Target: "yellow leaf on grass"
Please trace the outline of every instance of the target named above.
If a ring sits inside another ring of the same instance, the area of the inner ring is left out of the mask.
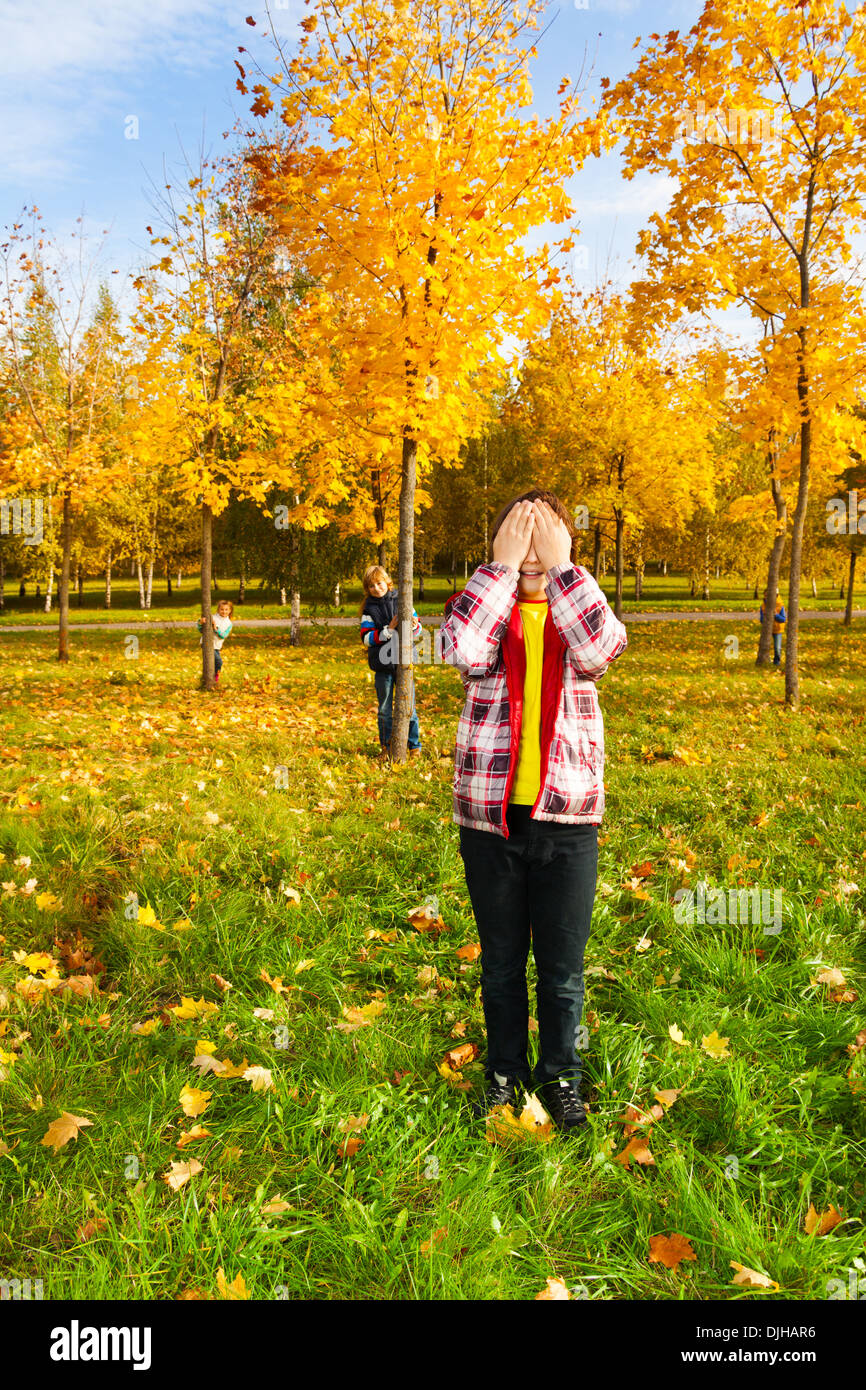
[[[369,1114],[363,1113],[357,1116],[350,1115],[345,1119],[339,1121],[337,1126],[340,1132],[346,1133],[360,1131],[364,1129],[369,1121]]]
[[[668,1030],[670,1038],[678,1045],[683,1046],[691,1046],[692,1044],[684,1036],[677,1024],[671,1024]]]
[[[133,1024],[130,1031],[135,1035],[146,1036],[152,1034],[161,1026],[161,1022],[159,1018],[152,1018],[146,1022]]]
[[[277,1215],[292,1210],[291,1205],[282,1199],[280,1194],[278,1193],[260,1208],[260,1214],[265,1215]]]
[[[221,1080],[225,1080],[246,1077],[246,1072],[250,1069],[247,1058],[236,1067],[226,1059],[212,1059],[221,1061],[221,1067],[219,1071],[215,1071],[215,1075],[218,1075]]]
[[[258,1065],[254,1065],[246,1069],[243,1074],[244,1079],[250,1081],[254,1091],[263,1091],[274,1089],[272,1074],[270,1070]]]
[[[61,900],[53,894],[47,891],[36,895],[35,900],[36,907],[41,910],[57,911],[62,905]]]
[[[210,1136],[211,1132],[199,1125],[195,1125],[189,1130],[183,1133],[177,1141],[177,1147],[182,1150],[188,1145],[196,1140]]]
[[[744,1266],[736,1261],[730,1261],[730,1266],[737,1272],[732,1280],[732,1284],[746,1287],[765,1288],[778,1292],[780,1285],[759,1272]]]
[[[186,1116],[195,1117],[203,1113],[209,1102],[212,1092],[200,1090],[185,1084],[178,1098]]]
[[[468,962],[473,962],[478,959],[481,954],[481,948],[479,943],[471,943],[461,947],[455,952],[458,959],[466,960]]]
[[[42,952],[28,954],[17,949],[13,953],[13,960],[33,975],[55,969],[59,963],[49,954]]]
[[[659,1101],[666,1111],[675,1103],[681,1091],[680,1089],[667,1089],[665,1090],[658,1090],[654,1092],[654,1098]]]
[[[727,1057],[729,1054],[727,1045],[730,1040],[726,1037],[720,1037],[715,1029],[710,1034],[702,1038],[702,1049],[709,1055],[717,1060]]]
[[[94,1123],[90,1119],[76,1116],[68,1112],[64,1112],[52,1122],[40,1142],[43,1145],[53,1147],[55,1153],[71,1140],[77,1138],[81,1129]]]
[[[196,1054],[191,1064],[195,1068],[199,1070],[201,1077],[210,1073],[218,1075],[223,1075],[227,1069],[227,1064],[209,1053]]]
[[[227,1283],[222,1267],[219,1267],[217,1275],[217,1284],[220,1295],[223,1299],[234,1300],[247,1300],[250,1296],[242,1274],[238,1274],[231,1284]]]
[[[191,1177],[202,1171],[203,1165],[197,1160],[192,1158],[185,1161],[172,1161],[168,1173],[162,1175],[165,1182],[175,1191],[179,1190]]]
[[[206,1039],[197,1039],[195,1045],[195,1051],[196,1055],[213,1054],[216,1049],[216,1045]]]
[[[313,967],[316,963],[314,957],[302,960],[295,965],[294,972],[296,975]]]
[[[197,1001],[191,997],[181,996],[181,1004],[177,1006],[171,1006],[171,1012],[179,1019],[192,1019],[205,1015],[218,1013],[219,1009],[218,1005],[205,1000],[202,995]]]

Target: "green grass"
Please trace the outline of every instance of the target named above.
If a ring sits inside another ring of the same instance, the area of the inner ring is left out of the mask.
[[[457,1022],[483,1051],[462,1077],[481,1086],[484,1038],[477,963],[461,969],[456,948],[477,938],[451,815],[450,762],[463,688],[449,666],[417,670],[423,757],[407,766],[377,766],[374,691],[351,632],[308,630],[294,650],[283,633],[238,632],[227,646],[219,697],[196,691],[198,646],[187,634],[152,633],[132,663],[112,633],[81,635],[65,668],[55,663],[51,635],[6,634],[0,682],[4,710],[0,880],[36,890],[1,894],[0,1048],[15,1055],[0,1086],[0,1277],[41,1279],[46,1299],[218,1297],[217,1272],[243,1277],[253,1298],[532,1299],[552,1274],[600,1299],[825,1299],[827,1280],[846,1276],[863,1249],[866,1053],[847,1053],[864,1023],[862,1000],[835,1003],[816,972],[835,966],[862,997],[866,869],[863,784],[866,622],[846,631],[822,622],[802,626],[803,710],[785,710],[781,673],[724,657],[725,625],[641,626],[598,689],[605,714],[607,804],[587,976],[589,1132],[580,1138],[498,1149],[467,1122],[468,1096],[438,1074]],[[672,893],[702,876],[712,885],[782,887],[783,930],[767,936],[760,925],[677,925]],[[52,993],[33,1004],[14,989],[27,976],[13,952],[54,949],[80,930],[106,971],[98,998]],[[625,1104],[649,1106],[658,1087],[682,1092],[649,1136],[655,1167],[619,1165]],[[229,1060],[270,1068],[274,1089],[254,1092],[248,1080],[201,1076],[191,1065],[200,1038]],[[648,1260],[650,1237],[676,1232],[690,1239],[697,1257],[674,1272]],[[93,1122],[56,1154],[39,1141],[64,1110]],[[449,929],[437,937],[413,931],[406,915],[432,893]],[[780,1294],[732,1287],[732,1260],[767,1273]],[[839,1209],[845,1220],[823,1238],[804,1233],[807,1207]],[[204,1168],[176,1193],[162,1179],[172,1161],[195,1157]],[[380,1000],[386,1009],[367,1026],[341,1032],[342,1011]],[[357,1154],[342,1159],[340,1120],[368,1114]],[[169,1011],[184,995],[218,1004],[218,1013],[183,1022]],[[185,1084],[213,1092],[199,1120],[185,1118],[178,1097]],[[714,1061],[700,1044],[714,1030],[728,1038],[729,1056]],[[153,910],[164,932],[138,921],[127,894]],[[181,1151],[176,1140],[196,1122],[211,1132]],[[438,991],[416,978],[429,965],[439,971]],[[60,899],[58,910],[36,906],[43,890]],[[149,1017],[162,1020],[147,1036],[131,1030]],[[276,789],[273,768],[288,768],[288,787]],[[261,1213],[279,1193],[286,1211]],[[261,972],[290,988],[277,994]],[[673,1043],[672,1023],[692,1045]]]
[[[185,575],[181,589],[168,594],[164,580],[154,580],[151,610],[140,609],[137,582],[126,577],[112,579],[112,608],[104,608],[104,583],[96,579],[85,580],[80,607],[75,589],[70,589],[70,623],[91,622],[192,621],[200,614],[198,575]],[[624,586],[625,612],[649,612],[667,610],[757,612],[761,602],[753,598],[753,586],[729,575],[711,581],[711,598],[706,601],[690,594],[687,576],[671,573],[666,576],[648,572],[644,580],[642,600],[634,600],[634,576],[627,575]],[[237,578],[222,577],[211,601],[229,597],[235,604],[235,619],[288,618],[290,609],[280,605],[278,592],[270,588],[260,588],[258,579],[248,581],[245,604],[237,604]],[[27,595],[19,598],[17,581],[7,577],[2,622],[4,626],[31,624],[57,626],[57,600],[55,588],[53,612],[44,614],[44,596],[37,599],[30,581]],[[343,586],[341,606],[333,605],[330,594],[302,594],[301,613],[303,617],[357,616],[362,590],[360,582]],[[424,578],[424,600],[419,598],[419,582],[415,578],[415,605],[419,614],[441,614],[445,600],[452,592],[450,577],[440,574]],[[818,584],[818,597],[813,599],[809,582],[802,583],[800,607],[813,611],[845,608],[837,585],[825,579]],[[866,582],[855,584],[854,608],[866,606]],[[600,583],[609,601],[613,603],[615,584],[611,571]],[[462,565],[454,579],[458,591],[464,584]],[[783,579],[782,600],[787,603],[787,579]],[[396,557],[392,574],[396,583]]]

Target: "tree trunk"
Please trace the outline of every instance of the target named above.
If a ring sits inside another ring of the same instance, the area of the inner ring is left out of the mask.
[[[413,688],[413,638],[412,629],[415,499],[417,443],[404,435],[402,442],[402,465],[399,510],[400,524],[398,558],[398,663],[392,708],[393,714],[390,752],[392,763],[406,761]]]
[[[109,550],[106,561],[105,574],[105,586],[104,609],[111,609],[111,588],[112,566],[112,555]]]
[[[140,554],[136,555],[136,569],[138,582],[140,610],[146,609],[146,601],[144,581],[144,575],[141,563]]]
[[[130,577],[134,578],[136,574],[136,559],[133,557],[131,557],[131,564]]]
[[[464,584],[468,579],[468,556],[464,553]]]
[[[213,634],[211,615],[212,547],[213,518],[211,507],[202,503],[201,516],[201,604],[203,624],[202,631],[202,659],[201,690],[212,691],[216,690]]]
[[[154,569],[154,556],[153,551],[151,551],[148,562],[146,588],[146,608],[150,611],[152,600],[153,571]]]
[[[246,585],[246,551],[242,550],[240,556],[240,569],[238,595],[238,604],[241,605],[245,603]]]
[[[811,589],[812,597],[816,599],[818,598],[818,593],[816,581],[815,577],[813,572],[811,579]]]
[[[338,581],[335,586],[333,594],[333,606],[339,607],[341,602],[341,583]]]
[[[59,596],[59,638],[58,659],[65,664],[69,659],[69,588],[72,536],[71,517],[71,499],[68,487],[64,493],[62,531],[62,561]],[[50,585],[53,574],[53,565],[50,571],[48,592],[45,604],[50,605],[51,592]]]
[[[75,570],[75,586],[77,598],[77,607],[80,609],[82,605],[83,592],[80,561],[76,561]]]
[[[853,615],[853,597],[857,556],[856,551],[852,545],[849,568],[846,605],[845,612],[843,619],[843,625],[851,627]]]
[[[710,530],[708,525],[705,530],[705,538],[704,561],[703,578],[702,601],[708,601],[710,597]]]
[[[456,560],[455,553],[452,549],[450,553],[450,579],[452,591],[452,594],[456,591]]]
[[[182,577],[181,570],[177,572],[176,586],[177,590],[181,588],[182,581]]]
[[[771,658],[773,617],[778,589],[779,577],[786,536],[787,522],[787,507],[778,480],[771,476],[770,485],[776,512],[776,534],[769,558],[767,584],[764,599],[764,617],[762,622],[756,665],[769,665]]]
[[[665,559],[662,563],[662,574],[667,577],[667,560]]]
[[[5,607],[5,560],[1,551],[0,554],[0,611]]]
[[[601,573],[602,542],[601,531],[601,523],[597,522],[594,528],[593,551],[593,566],[592,571],[593,577],[598,584]]]
[[[614,611],[616,616],[621,620],[623,615],[624,548],[623,540],[624,520],[621,510],[615,509],[615,598]]]
[[[287,591],[284,579],[281,578],[279,584],[279,606],[284,607],[286,606],[288,601],[287,596]]]
[[[168,563],[166,566],[166,576],[167,592],[168,596],[172,596],[173,589],[171,575]]]
[[[635,565],[635,600],[640,601],[642,597],[642,588],[644,573],[644,565],[642,543],[639,543],[637,553]]]
[[[419,595],[418,593],[419,602],[424,600],[424,577],[423,573],[419,575]]]
[[[290,561],[291,624],[290,629],[290,645],[295,646],[300,645],[300,530],[297,525],[293,525],[291,530]],[[297,508],[300,500],[298,495],[294,493],[294,503]]]

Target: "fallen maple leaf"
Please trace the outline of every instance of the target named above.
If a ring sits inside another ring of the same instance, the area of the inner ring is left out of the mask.
[[[281,1198],[281,1195],[278,1193],[259,1209],[262,1215],[278,1215],[291,1210],[291,1205]]]
[[[171,1012],[179,1019],[191,1019],[204,1015],[218,1013],[219,1009],[218,1005],[205,1000],[203,996],[196,1000],[191,997],[181,996],[181,1004],[177,1006],[171,1006]]]
[[[200,1090],[185,1084],[179,1096],[180,1103],[186,1115],[190,1117],[197,1117],[207,1108],[212,1092]]]
[[[243,1078],[250,1081],[254,1091],[266,1091],[274,1088],[271,1070],[258,1065],[254,1065],[246,1069],[243,1073]]]
[[[203,1165],[197,1160],[192,1158],[185,1161],[171,1161],[169,1172],[162,1175],[165,1182],[175,1191],[179,1190],[191,1177],[202,1171]]]
[[[177,1147],[182,1150],[191,1143],[199,1139],[206,1137],[210,1137],[211,1132],[199,1125],[195,1125],[189,1131],[183,1132],[177,1142]]]
[[[560,1301],[571,1300],[571,1295],[564,1281],[556,1277],[548,1277],[545,1288],[535,1296],[535,1301]]]
[[[89,1219],[77,1227],[76,1234],[81,1241],[86,1241],[92,1239],[104,1229],[108,1227],[108,1219],[100,1216],[93,1219]]]
[[[93,1121],[86,1118],[76,1116],[68,1112],[64,1112],[52,1122],[40,1142],[42,1145],[54,1147],[55,1153],[71,1140],[77,1138],[81,1129],[92,1125]]]
[[[654,1096],[664,1108],[666,1112],[676,1101],[681,1092],[681,1089],[667,1089],[665,1090],[658,1090],[654,1092]]]
[[[407,919],[417,931],[439,933],[448,929],[441,916],[437,911],[428,905],[424,905],[411,910],[407,915]]]
[[[195,1056],[192,1061],[191,1065],[197,1069],[202,1076],[212,1073],[222,1075],[227,1069],[227,1064],[208,1053],[202,1053]]]
[[[479,1055],[479,1048],[472,1042],[462,1044],[445,1055],[444,1061],[452,1070],[457,1070],[467,1065]]]
[[[730,1261],[730,1265],[736,1272],[731,1284],[757,1288],[767,1288],[775,1291],[779,1291],[779,1284],[769,1279],[766,1275],[742,1265],[735,1261]]]
[[[702,1049],[709,1055],[717,1060],[727,1057],[729,1054],[727,1045],[730,1040],[726,1037],[720,1037],[715,1029],[710,1034],[702,1038]]]
[[[468,962],[473,962],[478,959],[481,954],[481,946],[477,943],[471,943],[461,947],[455,952],[458,959],[466,960]]]
[[[691,1042],[685,1038],[677,1024],[671,1024],[668,1030],[670,1038],[679,1046],[692,1046]]]
[[[367,1126],[370,1117],[368,1113],[363,1113],[357,1116],[350,1115],[346,1118],[339,1121],[337,1126],[339,1131],[343,1133],[349,1133],[363,1130]]]
[[[696,1260],[697,1257],[688,1239],[680,1234],[675,1233],[669,1236],[665,1235],[658,1235],[650,1238],[649,1247],[649,1262],[658,1262],[675,1271],[682,1260]]]
[[[636,1135],[629,1140],[625,1148],[620,1154],[615,1156],[614,1161],[622,1164],[625,1168],[630,1169],[632,1160],[642,1166],[655,1166],[655,1160],[649,1149],[647,1136],[641,1135]]]
[[[363,1144],[363,1140],[355,1136],[349,1136],[338,1145],[337,1152],[341,1158],[345,1158],[353,1156]]]
[[[234,1300],[247,1300],[250,1296],[242,1274],[239,1273],[231,1284],[227,1283],[222,1266],[217,1271],[217,1284],[220,1295],[223,1299]]]
[[[819,1214],[813,1204],[810,1204],[804,1223],[806,1233],[810,1235],[815,1233],[820,1236],[827,1234],[835,1228],[844,1218],[832,1205],[827,1211]]]

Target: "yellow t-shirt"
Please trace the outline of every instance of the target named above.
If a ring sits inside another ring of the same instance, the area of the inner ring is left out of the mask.
[[[543,655],[543,630],[548,611],[547,601],[535,602],[519,602],[518,607],[521,615],[526,657],[526,672],[524,685],[522,721],[518,753],[518,763],[509,802],[534,805],[540,789],[540,734]]]

